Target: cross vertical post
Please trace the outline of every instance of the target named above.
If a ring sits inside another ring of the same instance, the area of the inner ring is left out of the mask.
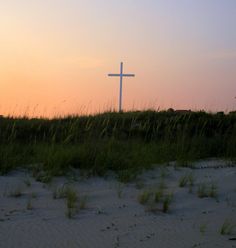
[[[123,111],[122,110],[122,88],[123,84],[122,86],[123,82],[123,62],[121,62],[120,67],[120,91],[119,106],[119,112]]]
[[[113,77],[120,77],[120,87],[119,102],[119,112],[123,111],[122,110],[122,99],[123,83],[123,77],[135,77],[135,75],[133,74],[124,74],[123,71],[123,62],[121,62],[120,65],[120,73],[118,74],[108,74],[108,76]]]

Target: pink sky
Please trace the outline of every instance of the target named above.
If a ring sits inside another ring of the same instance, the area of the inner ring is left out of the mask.
[[[0,2],[0,114],[29,115],[43,115],[48,116],[75,113],[89,113],[118,107],[119,82],[118,78],[108,78],[107,73],[119,73],[119,63],[123,60],[125,72],[137,74],[135,78],[124,79],[124,98],[123,105],[125,110],[151,108],[202,109],[214,111],[223,110],[232,110],[236,108],[236,44],[236,2],[232,0],[201,0],[197,1],[175,0],[146,1],[136,0],[119,1],[91,0],[86,1],[64,0],[39,1],[21,0],[10,0]]]

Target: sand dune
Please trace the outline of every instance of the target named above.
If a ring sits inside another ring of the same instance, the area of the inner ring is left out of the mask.
[[[170,166],[166,169],[156,168],[141,175],[138,181],[124,185],[119,183],[111,176],[105,179],[99,178],[82,179],[78,177],[78,181],[72,181],[67,178],[55,178],[52,183],[46,185],[35,181],[28,172],[22,171],[13,172],[6,176],[0,176],[0,247],[7,248],[21,247],[30,248],[36,247],[41,248],[49,248],[56,247],[60,248],[121,247],[161,247],[166,248],[209,247],[236,247],[236,241],[231,239],[236,238],[236,229],[232,230],[229,235],[221,235],[220,230],[225,220],[230,220],[231,224],[236,224],[236,168],[223,161],[210,160],[197,163],[195,167],[204,169],[177,168]],[[65,199],[53,199],[53,191],[62,185],[69,185],[76,191],[79,196],[86,196],[86,208],[78,211],[71,220],[66,215],[67,208]],[[166,186],[165,192],[173,193],[173,200],[170,205],[170,210],[166,214],[161,211],[161,203],[148,203],[143,205],[139,203],[138,198],[143,191],[152,191],[158,188],[162,181]],[[216,196],[212,197],[198,198],[198,186],[202,184],[217,186]],[[190,193],[190,186],[179,187],[180,178],[191,173],[195,177],[195,182]],[[213,166],[220,164],[224,166]]]

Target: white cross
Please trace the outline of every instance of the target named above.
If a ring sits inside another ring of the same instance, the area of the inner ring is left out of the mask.
[[[124,74],[123,71],[123,62],[121,62],[120,67],[120,74],[108,74],[108,76],[113,77],[120,77],[120,87],[119,102],[119,112],[123,111],[122,110],[122,91],[123,77],[135,77],[135,74]]]

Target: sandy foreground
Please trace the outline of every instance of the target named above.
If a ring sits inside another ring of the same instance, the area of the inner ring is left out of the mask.
[[[227,219],[232,224],[236,224],[236,167],[223,161],[210,160],[200,162],[194,165],[197,169],[169,167],[167,169],[159,168],[146,172],[135,182],[124,184],[119,183],[111,176],[105,179],[101,178],[95,178],[83,179],[79,177],[74,181],[69,178],[55,178],[51,184],[38,183],[27,171],[17,171],[0,177],[0,248],[16,248],[20,247],[29,248],[63,248],[70,248],[79,247],[83,248],[126,247],[159,247],[163,248],[220,247],[236,247],[236,228],[230,231],[230,235],[221,235],[220,231],[223,224]],[[85,202],[86,208],[78,211],[71,220],[65,214],[67,210],[66,199],[53,199],[53,192],[57,189],[65,186],[70,185]],[[161,184],[165,186],[164,194],[173,193],[173,199],[168,213],[162,213],[162,203],[149,202],[143,205],[138,202],[143,191],[154,192]],[[213,184],[217,186],[216,197],[198,198],[198,187],[203,183],[208,186]],[[189,185],[179,187],[180,178],[191,173],[195,179],[194,185],[191,190]]]

